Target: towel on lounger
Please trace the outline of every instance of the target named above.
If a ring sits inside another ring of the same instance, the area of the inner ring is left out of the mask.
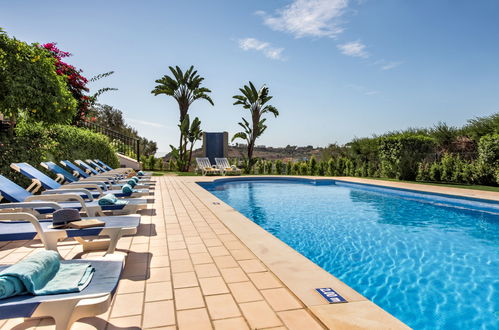
[[[133,193],[138,191],[134,189],[133,189],[131,185],[127,184],[123,185],[122,189],[122,193],[128,196],[129,196]]]
[[[138,171],[137,174],[139,176],[143,176],[144,174],[144,172],[142,171]]]
[[[0,299],[4,299],[12,296],[28,294],[39,295],[57,294],[61,293],[78,292],[85,288],[91,280],[94,270],[89,263],[61,264],[58,252],[43,250],[7,268],[0,272]]]
[[[127,184],[131,186],[132,188],[135,187],[135,186],[137,183],[135,180],[131,179],[127,181]]]
[[[107,194],[98,200],[98,204],[101,206],[120,205],[125,205],[129,202],[125,200],[121,200],[117,199],[115,195],[111,193],[110,193],[108,194]]]

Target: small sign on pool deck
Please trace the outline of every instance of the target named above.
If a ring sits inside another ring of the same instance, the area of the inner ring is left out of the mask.
[[[345,299],[335,291],[331,288],[316,288],[315,290],[320,294],[330,303],[345,303],[348,301]]]

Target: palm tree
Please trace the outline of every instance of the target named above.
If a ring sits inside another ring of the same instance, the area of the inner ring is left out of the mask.
[[[199,75],[192,65],[185,73],[177,66],[175,68],[170,66],[169,69],[174,77],[166,75],[155,81],[158,85],[150,92],[156,96],[160,94],[171,96],[177,101],[180,113],[180,124],[182,124],[187,116],[190,105],[195,101],[199,99],[207,100],[213,107],[214,103],[208,94],[212,92],[209,89],[201,86],[204,78]],[[180,139],[178,151],[178,157],[177,162],[180,166],[179,171],[188,171],[187,157],[184,134],[182,130],[180,132]]]
[[[248,109],[251,114],[251,123],[244,118],[242,118],[243,122],[237,123],[244,129],[233,136],[232,141],[238,138],[246,140],[247,144],[248,170],[250,170],[254,164],[253,153],[256,140],[259,137],[263,134],[267,127],[265,124],[266,119],[261,117],[266,113],[271,113],[276,117],[280,114],[274,106],[265,104],[273,98],[269,94],[269,89],[264,84],[258,91],[251,81],[249,84],[239,89],[243,95],[232,96],[236,100],[233,105],[242,105],[244,109]]]

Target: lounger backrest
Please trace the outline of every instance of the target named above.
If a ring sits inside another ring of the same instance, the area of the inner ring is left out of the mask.
[[[30,193],[9,179],[1,175],[0,176],[0,194],[6,199],[11,202],[23,202],[28,197],[32,195]]]
[[[108,170],[113,170],[113,168],[112,168],[105,163],[99,159],[95,159],[95,161],[103,167]]]
[[[56,174],[59,174],[63,176],[66,181],[70,182],[74,182],[78,181],[78,178],[77,178],[69,172],[64,169],[58,165],[54,163],[49,161],[50,162],[42,162],[41,165]]]
[[[10,166],[25,176],[31,179],[36,179],[40,181],[42,185],[45,189],[58,189],[62,186],[60,184],[37,169],[27,163],[14,163]]]
[[[99,174],[99,172],[81,160],[75,160],[75,163],[80,166],[89,171],[93,174]]]
[[[219,168],[223,169],[230,168],[231,166],[228,161],[227,158],[215,158],[216,163]]]
[[[212,166],[208,158],[196,158],[196,161],[198,165],[198,167],[202,169],[207,168],[211,168]]]
[[[94,166],[94,168],[96,168],[101,172],[107,172],[107,170],[102,167],[94,161],[90,159],[87,159],[86,162],[92,166]]]
[[[72,170],[72,171],[77,172],[80,176],[84,178],[88,178],[89,176],[89,174],[84,171],[80,168],[68,160],[61,160],[60,163],[65,166]]]

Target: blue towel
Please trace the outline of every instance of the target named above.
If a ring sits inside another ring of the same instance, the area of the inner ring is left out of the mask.
[[[108,194],[107,194],[98,200],[98,204],[101,206],[120,205],[126,205],[128,202],[124,200],[121,200],[117,199],[115,195],[110,193]]]
[[[137,183],[139,182],[139,178],[137,176],[133,176],[131,179],[135,180],[136,184]]]
[[[125,184],[122,188],[122,193],[128,196],[132,194],[134,192],[135,192],[137,191],[133,189],[131,185],[127,184]]]
[[[131,180],[128,180],[127,184],[131,186],[132,188],[136,186],[135,185],[138,183],[133,179],[129,179]]]
[[[40,295],[55,294],[71,292],[79,292],[87,286],[93,275],[94,270],[89,263],[73,264],[61,264],[58,252],[43,250],[3,270],[0,274],[0,299],[4,299],[13,296],[27,294]]]
[[[144,172],[142,171],[138,171],[137,174],[139,176],[143,176],[144,174]]]

